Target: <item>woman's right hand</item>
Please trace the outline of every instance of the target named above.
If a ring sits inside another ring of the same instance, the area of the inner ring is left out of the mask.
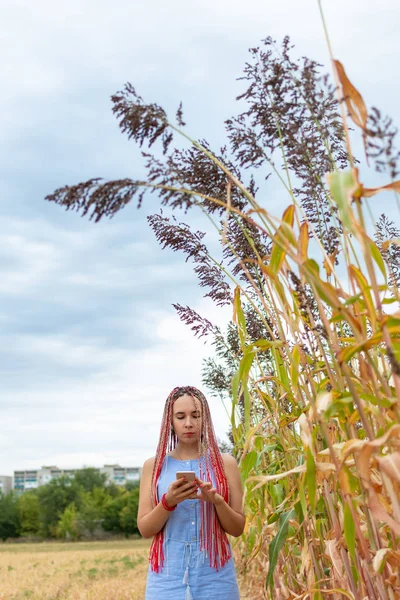
[[[183,477],[173,481],[170,485],[166,494],[165,499],[169,507],[173,507],[183,501],[188,499],[192,499],[197,497],[197,489],[198,487],[196,482],[189,482]]]

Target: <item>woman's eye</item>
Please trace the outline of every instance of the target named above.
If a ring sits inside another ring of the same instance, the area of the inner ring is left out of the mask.
[[[201,418],[200,417],[200,415],[192,415],[192,418],[197,419]],[[179,416],[175,418],[179,419],[177,420],[182,420],[186,418],[183,416]]]

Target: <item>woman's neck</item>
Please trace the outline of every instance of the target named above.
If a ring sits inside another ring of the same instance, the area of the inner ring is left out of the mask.
[[[194,460],[199,458],[199,448],[197,443],[192,445],[180,445],[179,442],[173,452],[179,460]]]

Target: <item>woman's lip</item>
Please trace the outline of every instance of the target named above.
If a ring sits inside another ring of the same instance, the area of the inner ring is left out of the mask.
[[[194,432],[185,432],[184,435],[186,436],[190,436],[194,435]]]

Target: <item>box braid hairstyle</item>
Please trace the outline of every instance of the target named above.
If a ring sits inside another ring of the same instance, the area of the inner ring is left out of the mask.
[[[212,481],[211,475],[214,474],[217,492],[228,502],[229,498],[229,489],[221,453],[218,446],[212,422],[208,403],[203,393],[195,387],[187,386],[174,388],[166,400],[162,421],[159,441],[156,453],[151,485],[153,506],[157,505],[159,501],[157,490],[157,485],[166,455],[175,449],[178,440],[172,425],[173,409],[174,402],[182,396],[187,394],[200,402],[202,406],[202,428],[199,438],[199,462],[200,478],[204,481]],[[226,534],[220,524],[213,504],[209,502],[202,502],[200,533],[200,550],[204,550],[210,561],[210,565],[217,570],[225,565],[231,557],[231,551]],[[158,573],[162,570],[164,563],[164,553],[163,549],[164,535],[164,528],[155,535],[151,546],[149,560],[152,570]]]

